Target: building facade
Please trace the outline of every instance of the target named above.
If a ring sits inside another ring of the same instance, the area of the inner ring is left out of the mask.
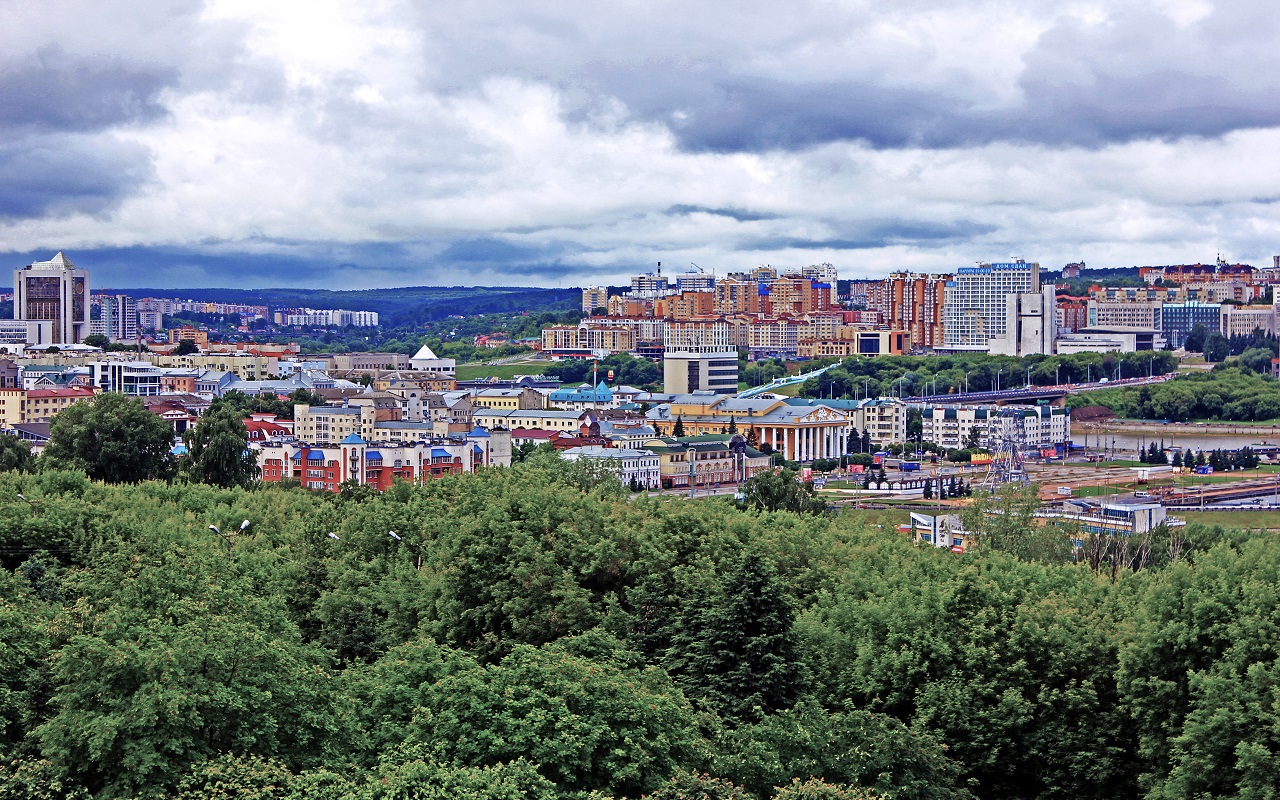
[[[943,348],[952,351],[988,351],[991,339],[1004,335],[1007,328],[1007,307],[1005,299],[1008,294],[1040,293],[1039,263],[1029,263],[1020,259],[1013,262],[981,264],[975,267],[959,268],[953,280],[946,282],[943,312]]]
[[[1192,302],[1166,303],[1161,308],[1161,330],[1171,347],[1180,348],[1185,344],[1187,336],[1197,324],[1203,325],[1208,332],[1219,331],[1221,322],[1221,305],[1215,304]]]
[[[572,461],[583,459],[612,462],[617,464],[620,480],[627,486],[648,489],[660,489],[660,457],[648,449],[622,448],[595,446],[585,446],[565,449],[561,453],[562,458]]]
[[[889,275],[878,289],[874,298],[869,298],[873,308],[882,312],[888,325],[892,328],[906,330],[914,347],[933,348],[943,344],[943,312],[947,284],[954,276],[941,274],[934,275],[899,272]]]
[[[671,394],[687,394],[700,391],[708,391],[714,394],[724,395],[735,394],[738,390],[738,354],[736,350],[728,350],[720,352],[673,352],[668,349],[663,358],[664,390]]]
[[[89,271],[78,268],[59,251],[50,261],[38,261],[14,272],[14,320],[26,323],[28,344],[39,346],[80,344],[90,331],[90,298]]]

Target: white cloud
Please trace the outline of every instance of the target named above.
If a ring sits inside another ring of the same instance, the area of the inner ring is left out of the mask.
[[[1273,22],[1245,31],[1257,3],[1156,0],[1115,9],[1098,3],[836,3],[622,6],[565,4],[272,3],[219,0],[166,7],[96,4],[64,26],[15,3],[0,9],[0,45],[11,46],[0,73],[54,43],[70,58],[105,57],[133,65],[157,110],[142,114],[125,103],[93,116],[106,153],[140,145],[150,156],[151,175],[96,189],[106,198],[83,206],[49,203],[50,213],[0,218],[0,251],[170,246],[195,252],[312,254],[335,264],[385,244],[397,252],[376,264],[327,272],[336,283],[614,280],[658,260],[725,271],[764,262],[784,265],[829,260],[854,277],[905,267],[938,270],[1018,254],[1052,266],[1082,258],[1099,265],[1228,258],[1264,262],[1276,247],[1280,129],[1267,122],[1273,78],[1244,71]],[[1162,19],[1190,50],[1205,54],[1239,32],[1246,50],[1216,63],[1182,62],[1191,78],[1164,80],[1163,42],[1143,40],[1139,23]],[[1248,89],[1226,96],[1211,125],[1189,124],[1173,112],[1184,99],[1196,115],[1214,88],[1237,79]],[[31,151],[43,135],[6,118],[0,110],[0,133]],[[189,265],[170,280],[216,279]],[[1133,44],[1121,55],[1109,50],[1126,36]]]

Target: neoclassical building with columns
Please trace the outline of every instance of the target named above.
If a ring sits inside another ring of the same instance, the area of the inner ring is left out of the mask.
[[[651,408],[645,416],[661,436],[672,436],[678,420],[682,424],[684,435],[693,436],[736,431],[783,454],[788,460],[807,461],[823,458],[837,458],[846,453],[848,434],[853,426],[855,415],[847,411],[822,405],[794,406],[777,399],[747,399],[730,396],[697,393],[672,396],[671,401]]]

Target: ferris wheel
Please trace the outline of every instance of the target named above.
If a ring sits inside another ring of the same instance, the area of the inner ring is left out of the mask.
[[[981,485],[991,488],[1011,482],[1025,483],[1028,479],[1024,466],[1026,450],[1025,428],[1022,409],[1001,409],[997,416],[988,418],[988,442],[995,442],[991,461]]]

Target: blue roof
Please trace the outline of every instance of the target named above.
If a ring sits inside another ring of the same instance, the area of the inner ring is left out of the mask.
[[[324,462],[325,458],[323,451],[317,450],[312,450],[308,452],[307,459],[309,461],[319,460]]]
[[[477,453],[483,454],[484,450],[478,445],[473,445],[473,451]]]
[[[342,440],[341,444],[365,444],[366,442],[358,434],[352,433]]]
[[[433,458],[442,457],[448,458],[452,458],[451,454],[448,451],[441,448],[432,448],[432,452],[431,454]]]
[[[382,456],[380,452],[375,450],[367,450],[365,453],[366,460],[382,460]]]
[[[478,425],[468,434],[468,436],[478,438],[489,438],[489,433],[484,429]]]

